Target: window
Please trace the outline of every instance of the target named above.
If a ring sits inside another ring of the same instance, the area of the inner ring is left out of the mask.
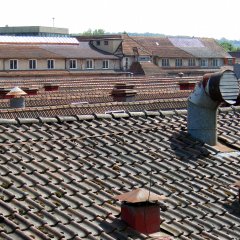
[[[212,59],[212,66],[214,67],[218,67],[219,66],[219,62],[218,59]]]
[[[188,62],[188,66],[195,66],[196,65],[195,60],[196,59],[189,59]]]
[[[228,59],[227,64],[230,65],[234,65],[234,60],[232,59]]]
[[[203,67],[207,67],[207,59],[200,59],[200,66]]]
[[[175,66],[177,67],[181,67],[182,65],[182,59],[176,59],[175,62]]]
[[[77,67],[77,61],[74,59],[70,59],[69,62],[69,68],[72,69],[76,69]]]
[[[96,42],[97,46],[100,46],[100,40],[97,40]]]
[[[54,60],[50,59],[48,60],[47,61],[47,68],[50,69],[54,69]]]
[[[170,66],[169,61],[169,59],[162,59],[162,67],[169,67]]]
[[[104,45],[108,45],[109,43],[106,39],[104,42]]]
[[[94,68],[93,65],[93,60],[89,59],[90,60],[87,60],[86,64],[86,68],[89,69],[93,69]]]
[[[138,59],[139,62],[149,62],[150,61],[150,57],[148,56],[139,56]]]
[[[104,69],[108,69],[109,67],[109,60],[103,60],[103,63],[102,68]]]
[[[129,59],[127,57],[125,60],[125,68],[128,69],[129,61]]]
[[[36,69],[36,64],[37,66],[36,62],[37,61],[32,59],[30,60],[29,61],[29,69]]]
[[[14,59],[12,59],[12,61],[11,59],[9,63],[10,65],[9,66],[10,70],[14,70],[18,69],[18,60]]]

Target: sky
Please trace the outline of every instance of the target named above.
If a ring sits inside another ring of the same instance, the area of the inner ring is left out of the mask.
[[[90,29],[102,29],[106,32],[114,33],[123,32],[133,32],[142,33],[149,32],[175,36],[208,37],[218,39],[225,38],[231,40],[240,40],[240,20],[239,16],[240,0],[138,0],[70,0],[66,1],[58,0],[11,0],[1,2],[0,26],[43,26],[68,28],[70,33],[81,33]]]

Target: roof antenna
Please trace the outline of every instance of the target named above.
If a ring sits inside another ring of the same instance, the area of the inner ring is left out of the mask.
[[[55,18],[54,17],[52,18],[53,22],[53,28],[55,24]]]

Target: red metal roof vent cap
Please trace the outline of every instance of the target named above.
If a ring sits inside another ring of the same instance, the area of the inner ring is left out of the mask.
[[[119,195],[115,196],[114,198],[122,201],[121,208],[121,219],[126,222],[129,226],[138,231],[142,233],[147,234],[155,233],[160,231],[160,226],[161,222],[160,217],[160,207],[158,202],[167,198],[162,195],[160,195],[153,193],[148,190],[141,188],[139,188],[132,191]]]

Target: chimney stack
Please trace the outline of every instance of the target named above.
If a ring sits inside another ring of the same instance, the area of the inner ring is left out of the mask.
[[[20,88],[28,95],[37,95],[38,93],[39,88],[37,87],[22,87],[24,88]]]
[[[239,86],[237,78],[234,72],[230,70],[225,70],[225,71],[209,74],[204,75],[202,80],[197,84],[194,90],[190,96],[188,100],[188,131],[193,137],[213,146],[217,144],[217,110],[219,106],[223,101],[229,104],[234,104],[238,98],[239,92]]]
[[[14,88],[10,90],[10,92],[6,94],[6,95],[10,97],[10,108],[24,108],[25,106],[25,98],[23,96],[27,94],[24,91],[18,87],[14,87]]]
[[[112,91],[111,95],[113,96],[113,100],[119,102],[131,102],[135,101],[135,97],[137,93],[138,92],[134,89],[134,85],[133,84],[121,83],[116,83]]]
[[[44,86],[44,90],[47,91],[58,91],[59,89],[59,85],[54,83],[45,83]]]
[[[161,222],[160,217],[160,206],[157,200],[164,200],[165,196],[156,194],[144,189],[140,188],[120,195],[115,196],[114,198],[122,201],[121,208],[121,219],[127,223],[131,227],[139,232],[146,234],[150,234],[155,233],[160,231],[160,226]]]
[[[181,81],[180,79],[178,83],[179,85],[179,89],[182,90],[194,90],[196,82],[191,80],[185,79],[181,79]]]

